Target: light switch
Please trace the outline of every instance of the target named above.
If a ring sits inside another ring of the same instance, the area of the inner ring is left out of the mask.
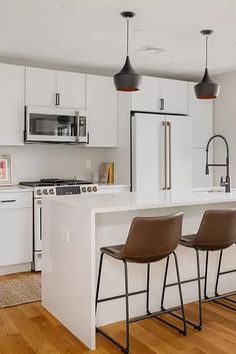
[[[70,241],[69,232],[67,229],[63,228],[62,229],[62,236],[65,241],[68,242]]]

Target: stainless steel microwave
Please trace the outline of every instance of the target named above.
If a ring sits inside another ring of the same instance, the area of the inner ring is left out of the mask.
[[[87,118],[86,111],[77,111],[70,109],[66,109],[50,107],[32,106],[26,106],[25,115],[25,142],[31,143],[35,142],[68,143],[88,143],[87,122]]]

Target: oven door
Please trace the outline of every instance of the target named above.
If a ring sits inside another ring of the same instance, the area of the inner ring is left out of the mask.
[[[71,143],[78,143],[78,131],[79,113],[75,110],[56,108],[45,107],[35,106],[26,106],[25,127],[25,142],[38,142]]]
[[[42,200],[40,199],[34,199],[34,251],[41,251],[42,249]]]

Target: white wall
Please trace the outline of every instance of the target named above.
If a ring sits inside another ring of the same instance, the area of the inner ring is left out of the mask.
[[[214,134],[220,134],[225,136],[228,141],[230,149],[230,161],[232,184],[233,187],[236,187],[236,72],[232,72],[216,76],[215,81],[221,85],[219,97],[214,102]],[[214,163],[225,163],[225,155],[226,157],[224,142],[219,140],[214,142]],[[225,168],[215,167],[214,180],[214,185],[219,185],[220,176],[225,176]]]
[[[33,180],[37,180],[40,178],[72,178],[77,175],[77,178],[90,179],[92,172],[97,172],[100,163],[106,160],[106,148],[86,148],[68,145],[33,144],[29,144],[21,147],[0,146],[0,154],[11,154],[13,158],[13,171],[14,183],[18,183],[20,181]],[[91,159],[91,169],[86,169],[86,160]]]

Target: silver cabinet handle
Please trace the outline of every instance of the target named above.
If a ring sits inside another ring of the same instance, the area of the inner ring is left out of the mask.
[[[172,170],[171,157],[171,152],[172,154],[171,149],[172,148],[171,141],[171,122],[167,121],[167,125],[169,133],[169,149],[168,153],[169,151],[169,157],[168,155],[169,161],[169,169],[168,173],[169,177],[169,181],[167,189],[170,190],[172,187],[172,179],[171,177],[172,173],[171,168]]]
[[[165,182],[164,183],[164,187],[161,189],[166,190],[167,190],[168,183],[167,176],[168,172],[167,161],[167,124],[164,120],[162,123],[162,124],[164,127],[164,178]]]
[[[164,105],[164,100],[162,97],[160,100],[160,110],[164,111],[162,110],[164,110],[165,103]]]
[[[55,105],[58,106],[60,105],[60,93],[56,93],[55,96],[56,96],[56,100]]]

